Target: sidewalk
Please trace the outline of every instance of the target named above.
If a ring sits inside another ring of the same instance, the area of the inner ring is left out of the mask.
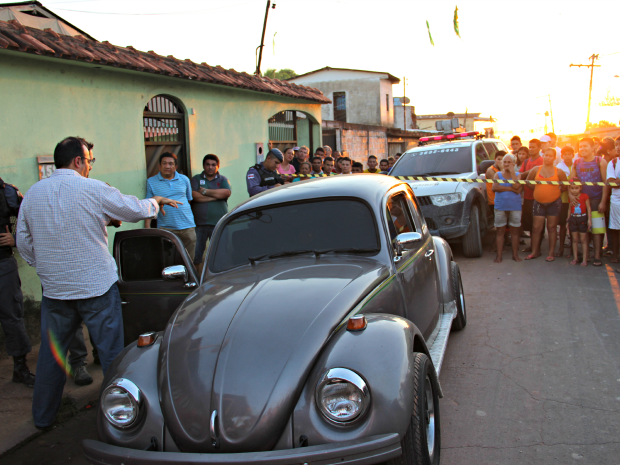
[[[22,384],[12,383],[13,361],[11,357],[5,356],[0,359],[0,456],[14,447],[40,433],[34,426],[31,412],[33,389],[27,387]],[[68,401],[61,406],[61,412],[65,409],[69,412],[73,409],[79,410],[98,398],[100,386],[103,379],[101,367],[93,364],[92,349],[88,337],[85,337],[86,343],[88,349],[87,370],[93,378],[93,384],[86,386],[78,386],[74,383],[72,378],[68,377],[64,390],[64,396]],[[39,345],[33,347],[33,351],[27,357],[29,367],[34,373],[39,350]]]

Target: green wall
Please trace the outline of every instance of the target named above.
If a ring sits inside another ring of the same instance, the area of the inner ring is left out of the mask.
[[[184,105],[189,145],[188,149],[192,176],[202,171],[202,157],[208,153],[216,153],[221,159],[220,172],[231,180],[230,208],[247,199],[245,173],[255,162],[255,142],[263,142],[266,148],[268,137],[268,118],[279,111],[296,110],[305,112],[319,121],[313,135],[320,142],[321,105],[300,100],[120,69],[114,69],[67,60],[29,55],[19,52],[0,50],[0,164],[0,176],[7,182],[14,184],[24,193],[38,180],[37,156],[52,155],[55,145],[66,136],[79,135],[94,143],[94,155],[98,160],[90,176],[107,182],[126,194],[144,198],[146,177],[142,114],[144,106],[155,95],[164,94],[174,97]],[[18,257],[19,270],[25,295],[40,301],[40,283],[34,270]],[[141,227],[141,224],[124,224],[120,230]],[[113,243],[115,228],[109,228],[109,244]],[[188,115],[191,108],[197,114]]]

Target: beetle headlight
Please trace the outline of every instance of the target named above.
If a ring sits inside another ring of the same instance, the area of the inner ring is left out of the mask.
[[[126,428],[134,424],[139,415],[142,402],[142,394],[139,388],[132,382],[123,378],[119,378],[107,387],[104,391],[101,398],[103,412],[107,420],[114,426],[120,428]]]
[[[455,193],[451,194],[434,195],[430,196],[430,199],[435,206],[444,206],[453,204],[461,201],[461,193]]]
[[[342,368],[333,368],[326,372],[320,380],[316,390],[316,401],[320,411],[328,420],[339,423],[345,423],[350,422],[360,417],[365,411],[370,401],[370,393],[368,387],[363,379],[356,373],[348,369]]]

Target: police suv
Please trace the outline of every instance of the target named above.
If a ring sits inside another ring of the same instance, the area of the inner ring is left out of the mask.
[[[426,180],[407,180],[414,191],[427,224],[432,233],[440,236],[451,242],[462,242],[464,255],[468,257],[479,257],[483,254],[481,240],[487,230],[493,227],[493,212],[487,206],[486,183],[461,181],[457,182],[446,182]],[[505,145],[497,139],[476,138],[478,131],[419,138],[421,145],[404,153],[389,174],[393,176],[440,177],[476,179],[494,163],[495,152],[502,150],[509,152]]]

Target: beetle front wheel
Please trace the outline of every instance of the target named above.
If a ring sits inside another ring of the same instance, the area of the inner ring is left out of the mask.
[[[401,442],[402,455],[385,463],[387,465],[438,465],[440,460],[440,428],[439,405],[439,389],[437,377],[431,361],[424,353],[416,353],[414,363],[414,405],[409,427]]]

